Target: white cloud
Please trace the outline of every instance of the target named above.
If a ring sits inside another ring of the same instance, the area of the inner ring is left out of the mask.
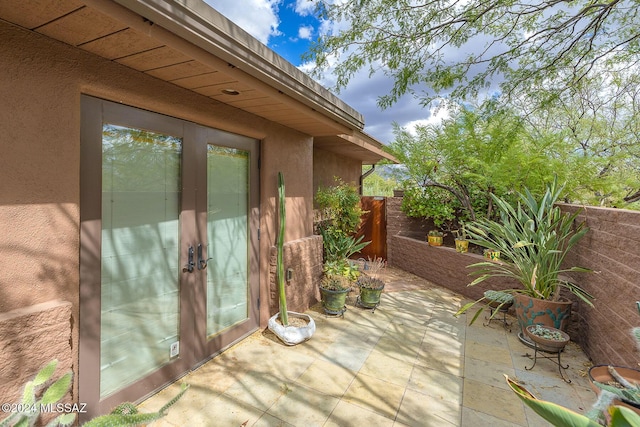
[[[311,40],[313,33],[314,28],[311,26],[303,26],[299,28],[298,33],[298,38],[300,39]]]
[[[314,13],[316,6],[316,0],[296,0],[295,11],[298,15],[305,16],[311,15]]]
[[[260,41],[265,44],[267,44],[271,36],[279,35],[278,26],[280,22],[278,15],[278,8],[282,0],[244,0],[240,1],[218,0],[205,0],[205,2]]]

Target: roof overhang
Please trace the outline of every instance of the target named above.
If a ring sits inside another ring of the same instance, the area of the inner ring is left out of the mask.
[[[42,0],[38,1],[2,0],[0,4],[0,19],[7,21],[152,76],[312,136],[319,147],[371,162],[373,158],[390,158],[381,149],[381,144],[362,132],[365,123],[362,115],[291,64],[200,0]]]
[[[400,162],[392,155],[385,151],[383,144],[365,133],[359,132],[353,135],[340,134],[340,135],[318,137],[314,138],[314,147],[333,152],[339,155],[362,161],[362,164],[375,164],[382,160],[387,160],[394,163]]]

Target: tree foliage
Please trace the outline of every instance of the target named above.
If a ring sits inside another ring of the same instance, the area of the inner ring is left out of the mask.
[[[492,211],[491,194],[509,198],[511,194],[526,187],[543,191],[545,182],[549,181],[562,170],[559,154],[563,148],[557,141],[540,138],[531,139],[522,119],[508,110],[492,108],[481,110],[462,108],[440,124],[418,126],[414,133],[395,125],[394,131],[396,138],[388,148],[403,163],[399,173],[403,176],[407,189],[402,207],[409,216],[430,217],[439,225],[446,224],[456,219],[469,220],[490,216]]]
[[[509,97],[523,93],[540,93],[539,102],[578,85],[585,78],[597,74],[637,66],[640,34],[639,2],[631,0],[535,0],[524,2],[505,0],[436,1],[432,0],[358,0],[352,1],[320,2],[320,15],[340,30],[320,37],[306,58],[315,60],[320,70],[332,66],[335,59],[339,58],[334,72],[337,89],[345,86],[358,70],[368,67],[371,72],[381,70],[393,78],[394,84],[392,91],[379,99],[380,105],[387,107],[421,84],[435,91],[422,94],[423,101],[430,102],[436,95],[447,93],[457,99],[474,99],[493,82],[502,80],[501,91]]]

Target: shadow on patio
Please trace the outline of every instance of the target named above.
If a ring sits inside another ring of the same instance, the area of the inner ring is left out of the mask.
[[[573,383],[567,384],[560,377],[557,366],[553,361],[539,358],[535,367],[531,370],[533,351],[519,341],[515,332],[508,332],[498,320],[485,327],[480,321],[469,327],[466,316],[457,319],[453,315],[466,300],[462,297],[416,276],[390,267],[385,278],[387,285],[380,305],[374,312],[349,305],[343,318],[327,318],[317,306],[309,311],[317,323],[317,332],[311,340],[294,347],[286,347],[269,331],[258,331],[180,380],[192,385],[189,391],[155,426],[412,426],[542,426],[549,425],[529,409],[507,388],[503,373],[517,379],[538,397],[555,402],[582,413],[591,406],[595,398],[586,378],[589,361],[576,344],[570,343],[562,355],[562,362],[570,365],[565,374]],[[176,383],[141,404],[141,411],[150,411],[158,408],[177,393],[180,386]]]

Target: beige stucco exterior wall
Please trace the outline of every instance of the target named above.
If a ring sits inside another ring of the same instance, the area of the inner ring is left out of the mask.
[[[314,193],[320,187],[325,187],[335,185],[334,177],[339,176],[346,182],[359,186],[359,180],[361,175],[362,165],[362,161],[343,156],[322,149],[314,148],[313,153],[314,164],[313,171],[313,183]]]
[[[275,205],[277,171],[284,171],[287,182],[288,219],[286,240],[298,239],[312,234],[312,173],[313,149],[311,137],[143,74],[64,44],[0,21],[0,109],[0,184],[0,313],[56,299],[71,302],[73,366],[77,368],[79,282],[80,94],[86,94],[157,112],[262,140],[261,196],[261,295],[268,296],[268,253],[275,240]],[[269,304],[261,304],[261,323],[266,324]]]

